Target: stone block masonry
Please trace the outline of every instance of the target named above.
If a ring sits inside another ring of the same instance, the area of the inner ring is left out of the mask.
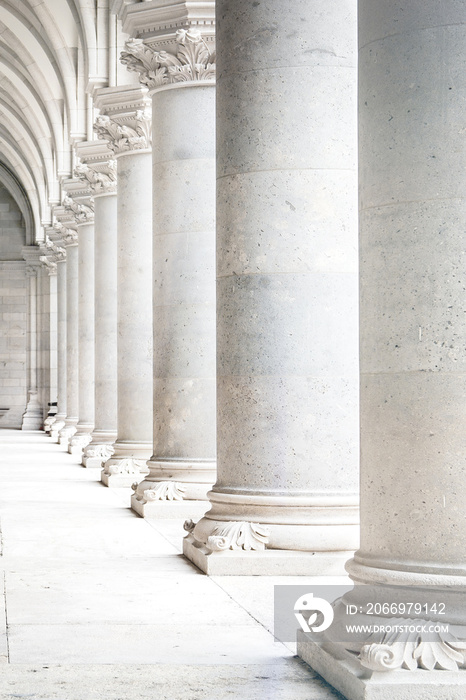
[[[21,214],[16,204],[6,189],[0,186],[0,407],[9,409],[0,419],[0,427],[19,428],[27,401],[27,287],[26,264],[22,259],[21,250],[25,243],[25,231]]]

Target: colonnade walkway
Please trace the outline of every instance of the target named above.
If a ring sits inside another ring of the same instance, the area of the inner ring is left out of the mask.
[[[130,491],[105,488],[99,481],[100,470],[83,468],[78,461],[42,433],[0,430],[0,510],[2,541],[1,572],[2,582],[0,672],[0,697],[75,700],[201,699],[288,700],[324,700],[341,697],[295,657],[293,648],[273,640],[273,586],[277,583],[303,583],[303,578],[241,577],[210,578],[200,573],[181,556],[182,523],[176,521],[152,522],[136,516],[129,508]]]

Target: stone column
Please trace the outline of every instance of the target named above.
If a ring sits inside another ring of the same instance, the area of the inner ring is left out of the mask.
[[[77,145],[77,152],[81,160],[75,171],[87,179],[93,192],[94,203],[95,273],[95,425],[92,435],[92,440],[83,452],[82,462],[83,466],[101,468],[113,453],[113,444],[117,437],[117,208],[116,181],[116,161],[111,159],[112,154],[103,140],[89,142],[83,142]]]
[[[41,289],[40,298],[41,309],[40,320],[39,365],[38,383],[40,387],[39,393],[43,419],[43,426],[46,433],[50,431],[51,424],[55,419],[56,407],[56,394],[57,390],[56,383],[56,284],[57,266],[55,248],[47,238],[46,243],[42,248],[43,255],[40,256],[41,267],[40,284]]]
[[[112,457],[106,462],[102,474],[102,482],[108,486],[129,486],[136,481],[140,481],[147,472],[146,461],[151,456],[152,408],[152,230],[151,200],[152,188],[150,136],[150,104],[147,98],[147,91],[139,88],[103,88],[96,93],[96,106],[103,112],[96,122],[96,130],[99,136],[107,141],[117,160],[118,193],[117,198],[117,232],[118,248],[117,259],[118,341],[117,345],[118,389],[118,421],[117,436]]]
[[[78,421],[76,432],[69,441],[68,450],[70,454],[81,455],[83,448],[92,440],[91,436],[94,426],[94,216],[92,194],[87,178],[81,179],[75,172],[75,179],[64,181],[64,187],[67,193],[64,202],[66,208],[73,214],[78,235],[78,287],[79,291],[78,302],[79,351],[78,356],[78,381],[79,385],[78,394]]]
[[[466,388],[465,306],[466,270],[466,156],[464,148],[464,120],[466,15],[464,5],[451,1],[440,4],[427,0],[401,4],[392,0],[360,1],[360,80],[359,88],[360,134],[361,443],[361,547],[346,568],[357,585],[348,599],[352,603],[365,584],[371,585],[371,599],[394,604],[377,616],[368,615],[360,595],[358,624],[387,626],[414,623],[425,628],[412,636],[402,631],[332,640],[332,634],[313,643],[303,639],[298,653],[349,699],[462,699],[466,681],[466,586],[464,493],[466,489],[464,411]],[[455,625],[450,634],[426,633],[427,622]],[[399,601],[421,604],[421,609],[397,614]],[[335,608],[345,622],[344,605]]]
[[[217,317],[218,480],[209,495],[212,508],[198,524],[186,523],[185,554],[205,572],[240,574],[342,574],[344,562],[358,543],[357,473],[358,431],[356,196],[356,98],[355,2],[326,5],[314,0],[271,1],[266,3],[217,1],[216,12],[221,21],[217,29]]]
[[[53,440],[58,440],[58,433],[64,426],[67,412],[66,395],[66,350],[67,346],[66,337],[66,250],[60,246],[57,246],[60,251],[56,256],[57,268],[57,398],[58,404],[55,419],[50,428],[50,435]]]
[[[66,407],[67,413],[64,426],[59,432],[59,443],[68,447],[69,439],[75,434],[78,421],[78,395],[79,385],[78,380],[79,342],[78,309],[79,298],[78,287],[78,240],[76,230],[67,227],[59,222],[58,227],[62,236],[63,244],[66,249],[66,370]]]
[[[27,263],[26,270],[28,282],[28,403],[22,418],[21,430],[40,430],[43,425],[43,419],[41,405],[39,400],[37,375],[38,371],[38,331],[37,327],[38,321],[38,276],[40,265],[39,257],[41,253],[40,248],[36,246],[23,247],[22,254]]]
[[[122,59],[129,69],[137,72],[152,93],[153,141],[152,146],[153,168],[154,327],[154,395],[153,454],[148,464],[151,473],[138,486],[131,500],[133,510],[146,517],[201,517],[206,509],[207,492],[216,480],[215,277],[215,78],[214,37],[212,32],[203,37],[196,29],[173,34],[169,53],[160,54],[158,40],[148,38],[149,46],[139,38],[128,41]],[[179,82],[180,73],[171,74],[166,66],[174,64],[186,70],[183,82]],[[153,24],[146,15],[143,23],[153,28],[165,24],[160,15]],[[167,44],[167,36],[164,32],[163,49]]]

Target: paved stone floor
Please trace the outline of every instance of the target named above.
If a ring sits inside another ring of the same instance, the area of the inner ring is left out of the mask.
[[[294,656],[294,646],[273,641],[273,586],[277,583],[303,583],[303,578],[239,577],[206,578],[181,556],[182,523],[178,521],[151,522],[134,515],[129,508],[130,491],[104,488],[99,481],[100,471],[81,467],[78,461],[42,433],[0,430],[0,523],[2,532],[0,630],[0,698],[18,698],[74,700],[120,699],[213,700],[329,700],[342,697]]]

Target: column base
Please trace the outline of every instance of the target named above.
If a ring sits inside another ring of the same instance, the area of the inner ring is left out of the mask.
[[[195,539],[192,533],[183,539],[183,554],[202,571],[210,576],[219,575],[252,576],[258,575],[273,576],[346,576],[345,563],[351,555],[349,551],[320,552],[309,552],[289,550],[265,550],[257,551],[235,550],[213,551]]]
[[[209,506],[207,498],[207,493],[212,486],[212,482],[205,482],[202,477],[215,478],[211,468],[212,462],[202,462],[168,461],[164,462],[164,471],[158,467],[162,463],[151,460],[146,463],[150,471],[150,476],[136,485],[131,501],[131,506],[133,510],[143,517],[155,519],[174,518],[202,518]],[[155,463],[157,474],[154,478],[153,472]],[[190,464],[191,470],[186,467]],[[200,466],[204,466],[204,471]]]
[[[50,415],[45,419],[43,427],[44,431],[44,432],[50,435],[52,428],[53,423],[57,420],[55,415]]]
[[[83,467],[90,468],[102,468],[106,461],[110,459],[114,451],[113,445],[110,443],[103,443],[91,442],[84,449],[81,463]]]
[[[53,424],[51,425],[50,434],[51,439],[58,443],[59,441],[59,433],[65,426],[65,422],[63,418],[56,418]]]
[[[63,428],[59,431],[58,436],[58,440],[59,444],[65,446],[67,449],[70,440],[72,436],[76,433],[77,429],[77,419],[72,419],[70,420],[65,420],[65,424]]]
[[[74,455],[81,456],[82,452],[87,445],[91,442],[92,438],[90,433],[83,433],[78,430],[75,435],[70,438],[68,446],[68,450],[69,454]]]
[[[131,498],[131,509],[142,517],[155,520],[166,519],[182,519],[201,518],[205,513],[207,504],[206,501],[198,500],[141,500],[138,496],[136,491]]]
[[[124,488],[131,487],[144,479],[150,473],[146,463],[152,452],[152,443],[120,442],[117,441],[114,445],[114,453],[110,459],[105,463],[101,476],[101,480],[104,485],[113,488]]]
[[[451,700],[463,700],[465,695],[466,671],[423,670],[419,669],[412,671],[404,669],[386,672],[372,671],[363,667],[357,658],[342,657],[341,650],[333,649],[320,639],[312,639],[311,635],[298,631],[298,655],[331,685],[344,695],[347,700],[409,700],[437,700],[442,697]]]
[[[43,421],[42,408],[38,400],[37,392],[34,391],[29,393],[29,398],[25,413],[23,415],[21,429],[24,430],[40,430],[43,426]]]

